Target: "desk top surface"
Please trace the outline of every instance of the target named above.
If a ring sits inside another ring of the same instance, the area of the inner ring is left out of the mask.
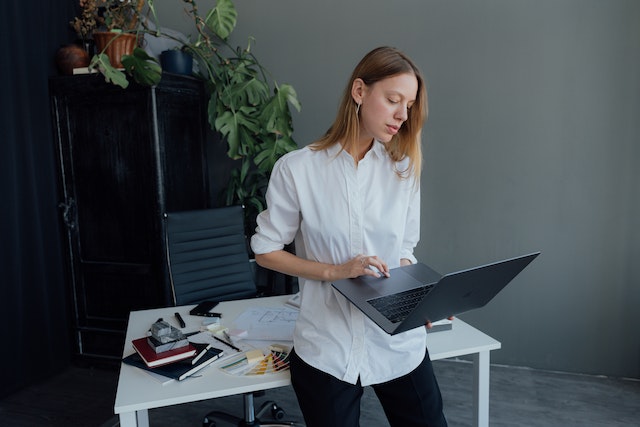
[[[289,371],[259,376],[237,376],[228,374],[219,369],[215,361],[211,366],[203,370],[200,376],[195,376],[182,381],[173,381],[163,385],[146,372],[132,366],[121,364],[114,408],[116,414],[184,403],[289,385],[290,381]],[[454,319],[453,330],[429,334],[427,339],[430,356],[434,360],[499,349],[501,344],[496,340],[458,319]],[[130,313],[123,353],[123,357],[133,353],[132,340],[144,336],[151,324],[161,317],[171,321],[175,312],[179,312],[186,323],[183,332],[198,331],[203,317],[189,315],[189,311],[194,305],[135,311]],[[223,313],[222,324],[229,327],[235,319],[249,307],[282,307],[289,296],[272,297],[222,302],[214,310]]]

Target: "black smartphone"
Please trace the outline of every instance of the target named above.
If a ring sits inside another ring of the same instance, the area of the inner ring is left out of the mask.
[[[191,316],[192,315],[210,317],[221,317],[220,313],[211,312],[211,309],[215,307],[218,303],[218,301],[204,301],[199,304],[190,311]]]

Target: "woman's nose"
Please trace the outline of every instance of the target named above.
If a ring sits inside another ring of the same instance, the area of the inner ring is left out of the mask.
[[[396,114],[396,118],[397,118],[403,121],[403,122],[407,120],[408,118],[408,108],[405,106],[401,106],[403,107],[399,108]]]

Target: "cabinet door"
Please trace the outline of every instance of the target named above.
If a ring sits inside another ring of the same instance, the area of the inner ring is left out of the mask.
[[[133,85],[124,90],[90,76],[52,79],[51,89],[59,157],[61,204],[64,208],[65,230],[75,332],[79,354],[120,357],[129,311],[166,305],[169,295],[164,274],[164,255],[161,216],[164,211],[207,208],[207,179],[204,152],[204,114],[202,86],[193,80],[162,83],[160,88],[149,88]]]

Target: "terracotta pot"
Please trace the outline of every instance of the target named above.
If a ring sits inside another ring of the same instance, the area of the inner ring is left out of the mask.
[[[71,44],[62,47],[56,52],[55,61],[59,73],[63,75],[72,75],[74,68],[88,67],[90,60],[89,55],[86,50],[79,46]]]
[[[94,32],[93,36],[96,46],[97,53],[106,53],[112,65],[117,68],[123,68],[121,61],[122,55],[131,55],[137,43],[137,36],[134,34],[110,32]]]

